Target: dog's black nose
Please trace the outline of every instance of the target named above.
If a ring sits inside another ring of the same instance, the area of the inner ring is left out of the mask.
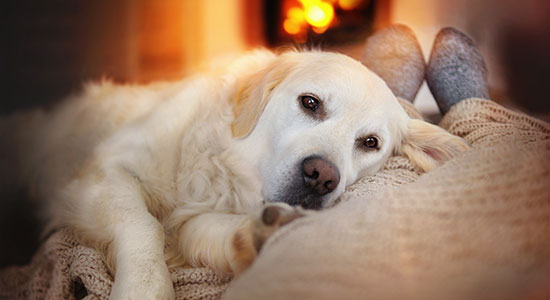
[[[340,175],[337,167],[329,161],[319,156],[312,156],[305,159],[302,164],[302,167],[304,183],[305,188],[311,191],[311,193],[320,196],[326,195],[334,190],[339,185]]]

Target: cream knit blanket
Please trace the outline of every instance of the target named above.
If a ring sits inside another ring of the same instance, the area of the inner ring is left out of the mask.
[[[390,187],[411,181],[416,175],[413,169],[391,167],[354,185],[349,190],[343,203],[316,215],[297,220],[278,231],[267,243],[250,270],[235,280],[224,295],[224,299],[528,299],[550,299],[550,125],[521,114],[513,113],[487,100],[469,99],[454,106],[441,122],[442,127],[464,138],[472,145],[472,149],[419,177],[416,181],[394,188]]]
[[[474,148],[470,151],[419,178],[419,172],[404,157],[392,157],[380,173],[363,179],[349,188],[342,198],[343,203],[318,215],[298,220],[279,231],[264,247],[260,256],[251,269],[232,284],[226,299],[310,299],[399,298],[486,299],[496,295],[511,299],[521,295],[543,299],[546,286],[550,286],[550,125],[520,114],[512,113],[489,101],[472,99],[460,103],[447,114],[441,125],[456,134],[464,137]],[[42,246],[28,266],[0,269],[0,299],[107,299],[112,281],[97,252],[79,244],[69,230],[62,230],[51,236]],[[232,277],[207,269],[180,269],[171,269],[172,278],[178,299],[219,299]],[[410,104],[405,103],[404,107],[412,116],[419,117]]]
[[[82,299],[93,300],[100,299],[104,300],[108,299],[113,282],[113,278],[108,272],[97,251],[79,244],[70,230],[60,230],[51,236],[41,247],[27,266],[8,268],[0,271],[0,299],[4,300],[29,299]],[[232,277],[227,274],[218,274],[208,268],[176,268],[170,270],[172,279],[175,289],[177,299],[219,299]]]

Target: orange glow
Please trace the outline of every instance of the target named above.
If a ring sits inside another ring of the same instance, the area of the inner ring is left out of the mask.
[[[293,21],[294,23],[302,25],[305,22],[304,11],[302,8],[297,7],[293,7],[289,9],[287,13],[287,19],[289,19]]]
[[[338,5],[344,10],[351,10],[356,8],[364,1],[362,0],[338,0]]]
[[[286,18],[283,23],[284,30],[288,33],[295,36],[304,34],[307,30],[307,24],[309,24],[316,33],[321,33],[327,30],[334,19],[334,8],[331,2],[335,2],[335,0],[298,0],[302,7],[294,6],[288,9],[286,13]]]
[[[286,19],[283,24],[283,26],[286,32],[287,32],[290,34],[295,35],[301,32],[301,26],[295,22],[291,19]]]
[[[332,5],[328,3],[320,1],[309,1],[303,0],[301,1],[305,8],[305,18],[308,23],[314,27],[325,27],[329,25],[332,21],[334,17],[334,10]]]
[[[293,36],[297,40],[301,40],[305,38],[309,28],[318,34],[321,34],[336,23],[335,12],[335,7],[339,7],[343,10],[351,10],[357,8],[366,1],[363,0],[286,0],[290,7],[287,6],[286,17],[283,23],[283,27],[284,31]]]
[[[328,28],[328,26],[324,27],[312,27],[312,29],[315,33],[320,34],[324,33]]]

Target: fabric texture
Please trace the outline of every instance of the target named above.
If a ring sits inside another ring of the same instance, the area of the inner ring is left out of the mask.
[[[414,33],[409,27],[400,24],[396,24],[380,30],[368,38],[359,59],[364,65],[383,79],[396,97],[401,97],[411,102],[413,101],[424,80],[425,70],[425,63],[421,48],[416,38]]]
[[[297,220],[278,231],[266,244],[250,270],[232,282],[222,299],[550,299],[550,125],[521,114],[511,112],[490,101],[470,98],[455,105],[443,119],[441,125],[453,133],[463,137],[473,148],[429,172],[421,175],[414,182],[414,170],[408,168],[406,160],[398,171],[389,168],[350,187],[342,203],[331,209]]]
[[[398,299],[405,298],[484,299],[490,298],[513,299],[522,294],[530,299],[549,299],[550,266],[550,125],[521,114],[513,113],[488,100],[470,99],[455,105],[440,124],[453,133],[464,137],[473,149],[424,175],[404,157],[392,157],[381,171],[352,185],[341,198],[341,203],[332,209],[296,221],[284,227],[267,242],[251,269],[231,284],[225,299]],[[113,282],[97,252],[78,243],[70,230],[60,230],[47,240],[28,265],[0,270],[0,299],[107,299]],[[216,273],[207,268],[195,269],[176,268],[170,270],[177,299],[219,299],[231,280],[231,276]],[[412,105],[403,100],[402,104],[412,117],[421,118]]]
[[[28,265],[20,267],[12,267],[0,270],[0,300],[35,299],[84,299],[89,300],[108,299],[113,282],[113,278],[109,273],[102,261],[100,254],[95,250],[81,245],[70,230],[64,229],[53,234],[41,247]],[[207,268],[174,268],[170,271],[176,294],[176,299],[218,299],[233,277],[226,274],[219,274]]]
[[[436,36],[433,43],[428,64],[425,75],[426,82],[442,114],[446,114],[453,105],[465,99],[472,97],[489,98],[488,71],[485,62],[481,53],[471,38],[459,31],[451,27],[447,27],[440,30]]]

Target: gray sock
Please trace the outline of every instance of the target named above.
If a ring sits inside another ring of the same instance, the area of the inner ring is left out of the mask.
[[[481,54],[471,39],[467,36],[453,28],[444,28],[436,36],[432,49],[426,73],[426,81],[437,103],[442,114],[446,114],[450,107],[464,99],[474,97],[485,98],[489,97],[488,89],[487,70],[485,63]]]
[[[397,24],[380,30],[368,38],[362,55],[360,59],[362,63],[384,80],[395,96],[400,97],[412,102],[424,79],[425,69],[425,63],[422,52],[415,35],[411,29],[404,25]]]

